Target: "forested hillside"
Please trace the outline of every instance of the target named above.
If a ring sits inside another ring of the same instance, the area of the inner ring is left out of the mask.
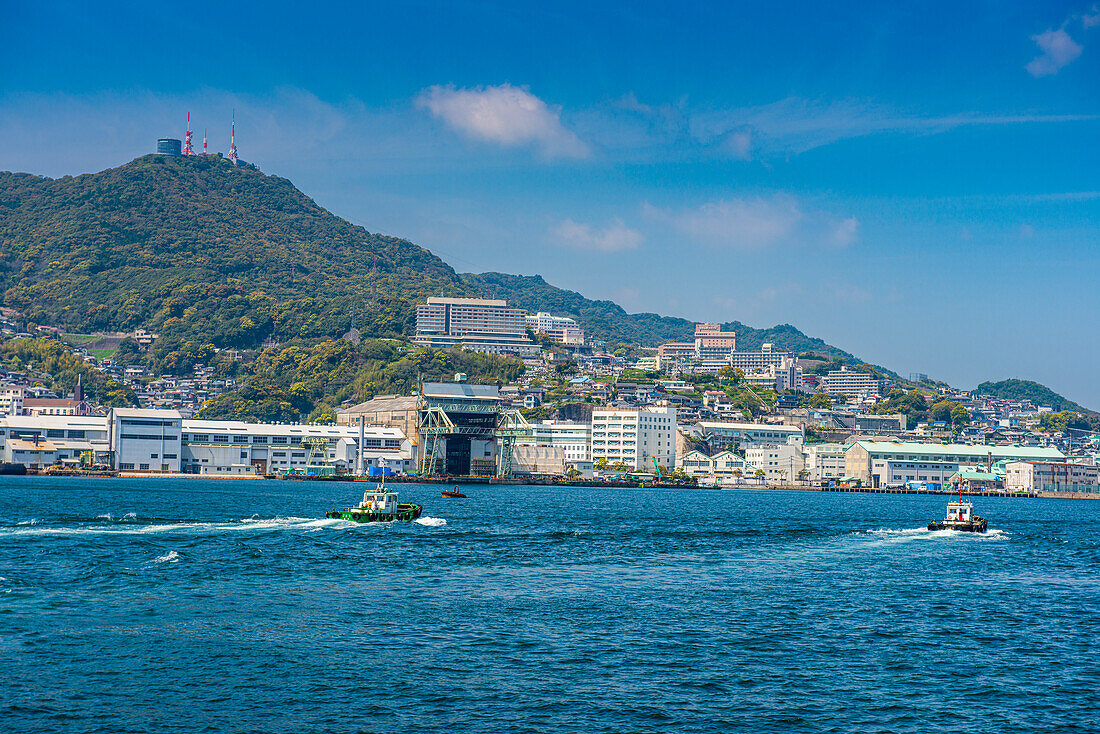
[[[1007,379],[997,382],[984,382],[978,385],[975,392],[982,395],[1008,399],[1029,400],[1037,405],[1051,407],[1055,411],[1074,411],[1088,413],[1096,413],[1066,398],[1043,385],[1034,381],[1017,379]]]
[[[349,329],[353,309],[362,332],[379,336],[408,333],[415,300],[444,289],[451,293],[463,287],[452,269],[433,254],[405,240],[373,234],[326,211],[284,179],[266,175],[248,164],[235,166],[218,156],[172,157],[149,155],[104,172],[54,180],[26,174],[0,173],[0,291],[3,305],[19,309],[27,319],[85,332],[130,330],[142,326],[165,332],[173,342],[191,338],[221,346],[251,346],[272,335],[277,339],[334,337]]]

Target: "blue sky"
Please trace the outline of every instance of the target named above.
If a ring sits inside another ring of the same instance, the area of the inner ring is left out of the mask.
[[[212,151],[227,151],[229,115],[236,108],[240,156],[292,181],[325,207],[374,231],[404,236],[436,252],[459,270],[541,273],[552,283],[637,310],[763,326],[786,322],[899,372],[920,371],[963,387],[1006,376],[1036,379],[1091,407],[1100,408],[1097,268],[1100,252],[1100,5],[1086,2],[888,3],[623,3],[362,3],[352,9],[320,3],[147,4],[7,2],[0,39],[0,168],[55,176],[100,170],[151,151],[158,136],[181,136],[190,109],[198,145],[209,127]]]

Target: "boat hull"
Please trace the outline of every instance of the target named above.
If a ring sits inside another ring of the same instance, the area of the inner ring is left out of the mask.
[[[326,518],[343,520],[362,523],[377,522],[412,521],[421,517],[423,509],[421,505],[411,504],[398,504],[396,511],[386,512],[370,511],[357,508],[345,508],[332,510],[326,513]]]
[[[443,498],[467,498],[467,495],[460,492],[449,491],[445,491],[441,493]]]
[[[978,517],[968,522],[956,522],[934,521],[929,523],[927,527],[928,531],[953,530],[964,532],[986,533],[987,529],[987,522],[984,518]]]

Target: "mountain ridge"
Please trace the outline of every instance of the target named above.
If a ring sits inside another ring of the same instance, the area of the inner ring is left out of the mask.
[[[181,354],[205,353],[205,343],[228,348],[254,348],[270,337],[278,341],[338,338],[354,324],[365,337],[408,337],[415,328],[415,303],[442,290],[454,295],[503,297],[517,307],[572,316],[593,337],[652,347],[665,341],[693,339],[694,321],[651,313],[630,314],[613,301],[589,299],[576,292],[551,285],[541,276],[459,273],[434,253],[403,238],[373,233],[326,210],[284,178],[266,173],[246,162],[235,165],[218,155],[179,157],[148,155],[103,171],[53,179],[28,173],[0,172],[0,305],[20,311],[26,320],[76,331],[117,332],[145,328],[161,333],[156,349],[165,351],[191,343]],[[760,329],[733,320],[722,325],[737,332],[739,349],[756,351],[765,342],[781,349],[859,363],[857,356],[786,324]]]

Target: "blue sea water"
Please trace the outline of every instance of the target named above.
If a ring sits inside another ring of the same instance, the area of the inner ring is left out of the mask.
[[[400,485],[401,499],[426,505],[422,522],[361,525],[321,519],[330,507],[355,501],[363,485],[302,482],[0,478],[0,730],[17,732],[790,732],[1093,732],[1099,730],[1100,502],[985,498],[976,503],[992,529],[988,536],[925,531],[923,525],[944,513],[945,497],[786,492],[473,486],[467,500],[441,500],[438,486]]]

